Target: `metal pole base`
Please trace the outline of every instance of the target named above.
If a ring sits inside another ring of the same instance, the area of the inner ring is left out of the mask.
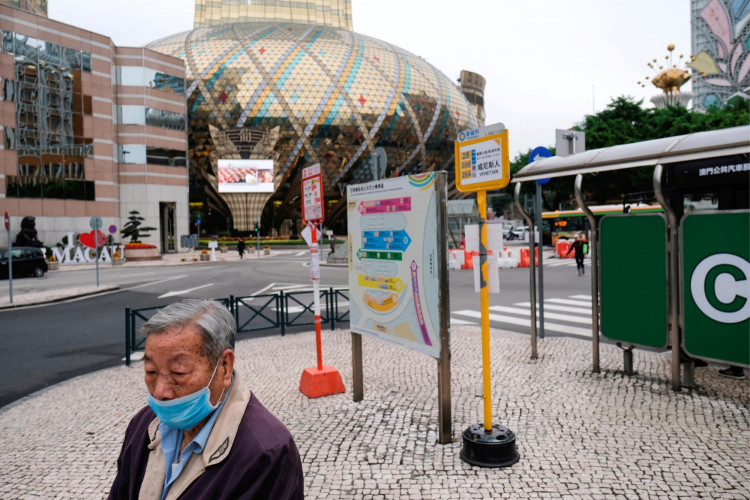
[[[520,456],[516,448],[516,438],[514,433],[505,426],[494,425],[491,431],[486,431],[483,424],[476,424],[467,428],[463,433],[463,444],[460,454],[462,460],[474,466],[498,468],[511,466],[520,460]]]
[[[692,389],[696,387],[695,380],[695,367],[696,367],[694,359],[687,359],[684,363],[684,368],[682,386],[686,388]]]

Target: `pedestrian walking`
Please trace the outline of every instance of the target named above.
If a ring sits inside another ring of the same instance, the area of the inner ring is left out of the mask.
[[[245,244],[243,238],[239,238],[239,240],[237,244],[237,250],[241,259],[242,259],[244,254],[245,248]]]
[[[588,241],[583,238],[580,233],[576,233],[574,241],[566,254],[566,258],[571,252],[574,252],[575,259],[578,272],[578,276],[582,276],[585,272],[584,265],[584,258],[586,252],[584,246],[588,246]]]

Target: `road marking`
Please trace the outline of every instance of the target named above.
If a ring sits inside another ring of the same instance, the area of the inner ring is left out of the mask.
[[[579,300],[572,300],[566,299],[552,298],[550,299],[546,299],[545,302],[550,302],[568,305],[584,307],[591,307],[591,303]]]
[[[545,311],[548,310],[553,310],[573,313],[582,314],[588,314],[590,317],[591,309],[579,308],[559,305],[549,304],[545,300],[544,307]],[[530,302],[522,302],[514,304],[516,305],[526,307],[530,307]]]
[[[551,331],[573,335],[587,338],[591,338],[591,330],[587,329],[554,323],[545,321],[545,331]],[[517,318],[508,316],[504,316],[493,314],[489,314],[489,320],[500,323],[517,325],[530,327],[530,319]],[[481,312],[470,310],[453,311],[451,314],[456,314],[481,319]]]
[[[545,310],[545,326],[547,323],[546,319],[552,319],[565,321],[575,323],[591,325],[591,319],[583,317],[547,312]],[[525,309],[502,306],[492,306],[488,308],[492,311],[514,314],[518,314],[528,316],[530,317],[531,313],[530,309]],[[536,313],[538,318],[541,311],[537,310]]]
[[[131,290],[144,287],[158,284],[179,279],[187,277],[189,275],[180,275],[172,277],[156,281],[147,283],[124,289],[125,290]]]
[[[477,325],[477,323],[460,319],[450,317],[450,324],[453,325]]]
[[[158,297],[159,299],[174,296],[183,295],[194,291],[200,289],[208,287],[214,285],[212,283],[207,284],[185,290],[168,292]]]
[[[309,251],[301,251],[297,253],[294,255],[298,257],[301,256],[308,255],[309,253]]]
[[[574,299],[578,299],[585,300],[590,302],[592,300],[592,296],[590,295],[574,295],[569,297],[569,298]]]

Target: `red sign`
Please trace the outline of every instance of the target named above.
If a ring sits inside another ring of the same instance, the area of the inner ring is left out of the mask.
[[[318,222],[324,220],[324,200],[321,171],[319,163],[303,169],[302,176],[301,194],[302,198],[302,215],[304,223],[311,222]]]
[[[7,211],[4,213],[4,217],[5,229],[8,230],[10,229],[10,221],[8,212]]]
[[[95,248],[104,245],[107,241],[107,236],[99,230],[93,230],[89,233],[84,233],[79,236],[79,241],[85,246],[91,248]]]

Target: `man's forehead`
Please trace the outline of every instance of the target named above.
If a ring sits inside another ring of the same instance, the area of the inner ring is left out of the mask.
[[[202,336],[192,324],[188,326],[180,326],[167,329],[159,333],[152,333],[147,337],[145,349],[147,357],[150,350],[154,354],[168,355],[169,359],[202,357]]]

